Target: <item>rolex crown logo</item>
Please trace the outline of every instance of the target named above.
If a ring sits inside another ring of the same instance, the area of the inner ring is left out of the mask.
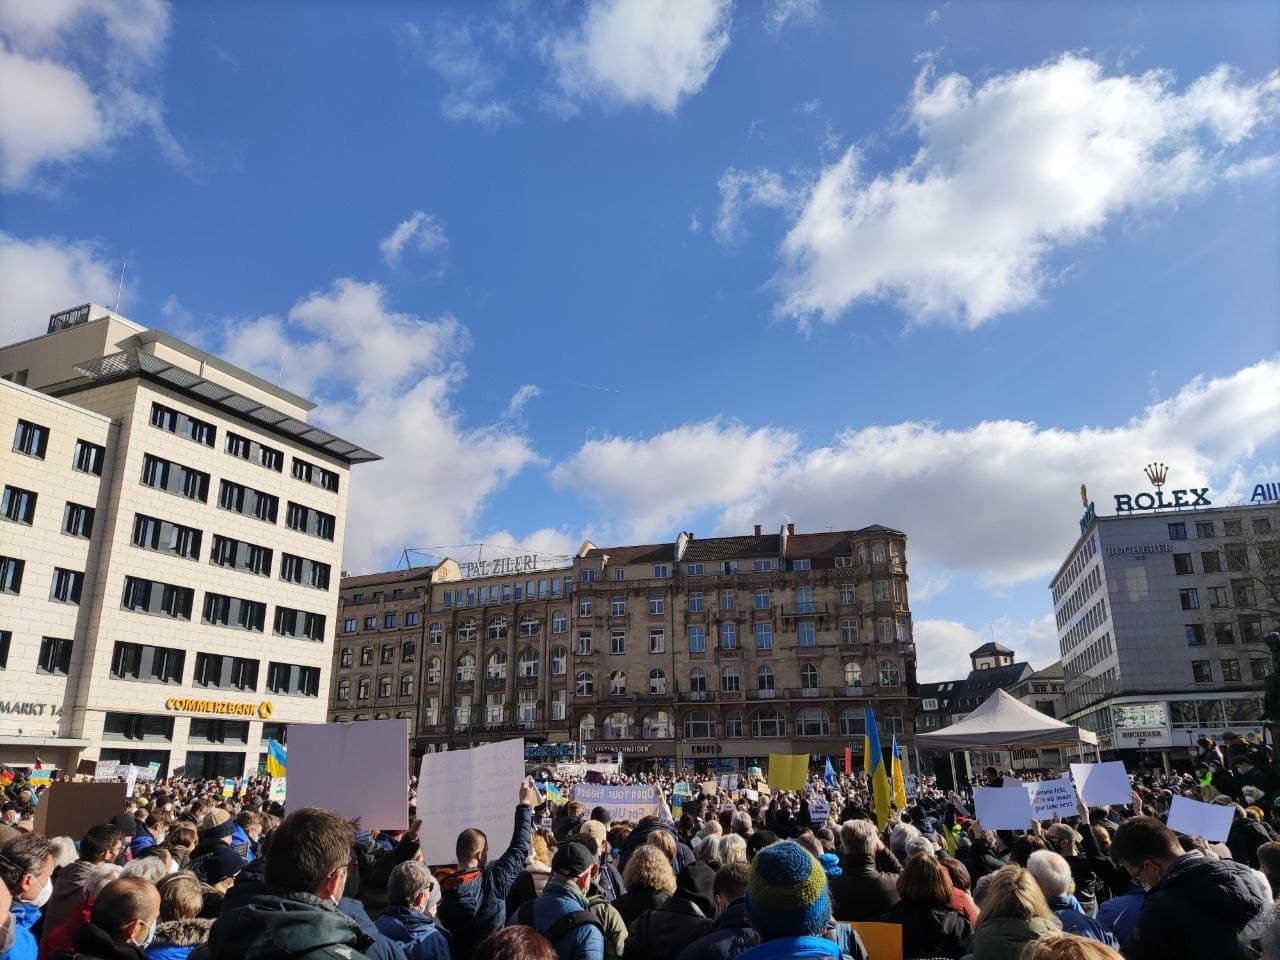
[[[1158,490],[1163,486],[1166,481],[1168,473],[1168,469],[1166,465],[1162,463],[1151,463],[1144,468],[1144,472],[1152,484]]]

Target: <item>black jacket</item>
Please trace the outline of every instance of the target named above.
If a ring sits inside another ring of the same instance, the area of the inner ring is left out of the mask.
[[[975,887],[979,879],[1002,868],[1007,865],[1007,859],[996,854],[986,838],[981,836],[971,841],[965,849],[958,851],[957,856],[965,865],[970,875],[971,882]]]
[[[1262,845],[1270,841],[1271,837],[1264,825],[1247,817],[1233,821],[1226,842],[1233,859],[1257,869],[1258,865],[1257,849]]]
[[[1197,853],[1189,853],[1180,857],[1157,885],[1148,892],[1135,929],[1121,950],[1128,960],[1197,960],[1211,957],[1215,960],[1245,960],[1253,956],[1248,945],[1260,935],[1261,914],[1269,902],[1264,887],[1249,868],[1235,861],[1211,859]]]
[[[959,958],[964,955],[972,935],[972,926],[964,916],[950,907],[932,907],[914,902],[901,901],[884,914],[882,921],[902,926],[904,960],[916,958]]]
[[[876,922],[900,900],[896,890],[897,875],[878,870],[873,859],[865,857],[846,857],[841,866],[841,875],[830,879],[833,914],[836,920],[851,922]]]
[[[643,913],[661,906],[669,896],[666,892],[656,890],[646,886],[635,886],[614,901],[613,905],[629,928]]]
[[[503,928],[506,918],[506,901],[512,885],[523,870],[531,849],[532,807],[520,804],[516,809],[511,843],[501,856],[482,870],[459,871],[455,869],[440,872],[442,892],[437,918],[452,936],[452,956],[457,960],[468,960],[479,941]]]
[[[374,940],[362,931],[358,923],[329,904],[310,894],[286,891],[255,883],[234,885],[209,933],[208,950],[212,960],[362,960]]]
[[[678,955],[676,960],[730,960],[760,942],[759,936],[751,926],[746,914],[745,898],[740,898],[729,905],[714,922],[708,932],[687,946]]]
[[[645,913],[629,926],[623,960],[650,960],[672,957],[708,932],[713,924],[714,904],[708,904],[679,890],[658,908]]]
[[[74,952],[65,951],[55,955],[60,960],[87,960],[92,957],[96,960],[145,960],[142,951],[134,945],[113,940],[107,932],[90,923],[81,927],[73,937]]]

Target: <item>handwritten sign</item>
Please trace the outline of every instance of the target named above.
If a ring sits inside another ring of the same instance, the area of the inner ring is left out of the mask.
[[[812,799],[809,804],[809,812],[810,822],[814,824],[821,824],[826,822],[830,818],[831,812],[830,803],[824,799]]]
[[[423,754],[419,775],[418,811],[430,813],[425,821],[420,840],[424,861],[429,864],[441,865],[455,862],[455,846],[458,834],[473,826],[486,834],[493,859],[505,850],[512,834],[520,784],[524,778],[524,743],[522,739],[514,739],[463,750]],[[291,733],[291,780],[293,766]]]
[[[1221,842],[1226,840],[1234,817],[1234,807],[1201,802],[1179,795],[1175,795],[1169,812],[1167,824],[1172,831],[1190,836],[1199,836],[1209,842]]]
[[[107,782],[117,780],[120,765],[118,761],[98,761],[95,767],[94,774],[94,780],[100,782]]]
[[[1025,830],[1029,828],[1033,817],[1031,798],[1026,790],[1012,790],[1001,788],[986,788],[980,787],[973,790],[977,818],[984,829],[1001,830]]]
[[[610,811],[612,819],[635,821],[650,815],[659,816],[661,812],[657,789],[651,785],[614,786],[599,784],[580,783],[573,787],[573,798],[588,807],[602,806]]]
[[[1109,761],[1107,762],[1086,764],[1074,763],[1070,764],[1071,776],[1083,800],[1089,808],[1110,805],[1122,805],[1130,803],[1132,799],[1132,789],[1123,761]]]
[[[408,788],[407,765],[409,724],[407,718],[353,723],[305,724],[292,725],[289,730],[288,789],[291,809],[316,806],[329,810],[345,818],[360,819],[364,829],[402,830],[408,828]],[[430,809],[419,798],[419,809]]]
[[[272,778],[270,784],[269,799],[272,802],[284,804],[286,796],[286,778]]]
[[[918,795],[918,776],[915,774],[904,774],[904,780],[905,792],[906,796],[909,800],[916,799]]]
[[[1038,820],[1050,820],[1056,817],[1072,816],[1078,813],[1078,802],[1073,784],[1069,776],[1065,775],[1058,779],[1035,782],[1028,782],[1024,785],[1031,798],[1034,818]]]
[[[718,790],[718,783],[714,780],[700,782],[700,789],[704,795],[713,796],[717,794]]]

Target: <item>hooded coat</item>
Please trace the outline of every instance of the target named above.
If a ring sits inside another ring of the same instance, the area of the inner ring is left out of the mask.
[[[161,922],[157,926],[154,941],[144,950],[147,960],[187,960],[193,948],[207,941],[213,921],[209,919],[196,918]]]
[[[1026,944],[1048,933],[1060,931],[1059,922],[1038,917],[1023,918],[999,918],[982,922],[975,928],[970,951],[965,960],[1018,960]]]
[[[690,944],[679,953],[676,960],[732,960],[740,954],[760,943],[759,935],[750,925],[746,912],[745,897],[732,902],[714,922],[708,932]]]
[[[404,905],[394,905],[387,908],[375,921],[376,928],[386,938],[400,945],[407,960],[451,960],[448,938],[434,918]]]
[[[57,928],[77,913],[82,903],[86,898],[86,887],[90,873],[94,864],[84,860],[77,860],[63,868],[54,879],[54,888],[49,903],[45,905],[45,917],[43,929],[46,933]]]
[[[847,856],[843,862],[840,876],[829,880],[833,911],[836,919],[849,922],[865,921],[872,922],[876,921],[899,900],[896,888],[897,874],[880,871],[872,856]]]
[[[1122,951],[1128,960],[1180,960],[1213,956],[1218,960],[1245,960],[1253,955],[1248,945],[1260,934],[1262,912],[1268,904],[1249,867],[1235,861],[1210,859],[1198,853],[1188,853],[1178,858],[1159,883],[1148,891],[1134,931],[1123,945]]]
[[[480,941],[503,927],[506,917],[506,899],[514,882],[523,870],[531,850],[532,806],[518,805],[515,813],[513,834],[508,848],[497,860],[483,868],[463,871],[451,867],[437,875],[443,891],[437,914],[439,920],[452,936],[452,952],[456,960],[468,960]]]
[[[696,862],[681,870],[677,880],[677,890],[660,906],[643,914],[630,925],[623,960],[639,960],[643,958],[672,957],[711,930],[716,913],[713,889],[715,872],[704,863]]]
[[[902,928],[904,958],[958,958],[964,955],[972,934],[972,927],[967,918],[950,907],[936,907],[916,902],[901,900],[882,917],[884,922],[899,924]]]
[[[208,944],[211,960],[366,960],[365,950],[373,944],[373,938],[364,933],[357,922],[311,894],[281,890],[254,883],[253,889],[236,898],[229,895],[211,929]]]

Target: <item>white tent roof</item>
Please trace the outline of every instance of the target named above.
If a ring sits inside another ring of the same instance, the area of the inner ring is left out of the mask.
[[[998,690],[964,719],[935,732],[918,734],[915,739],[917,750],[984,750],[1015,747],[1056,747],[1098,743],[1095,734],[1047,716],[1018,700],[1002,689]]]

